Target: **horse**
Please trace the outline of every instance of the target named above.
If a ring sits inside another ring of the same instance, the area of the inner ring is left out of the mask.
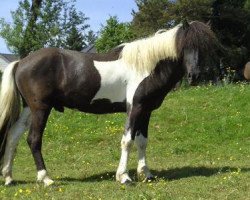
[[[250,80],[250,62],[247,62],[244,68],[244,76],[246,80]]]
[[[15,149],[21,136],[25,131],[29,130],[27,141],[34,159],[37,171],[37,180],[47,186],[54,182],[48,174],[41,151],[42,147],[42,138],[48,117],[53,107],[56,111],[63,112],[66,107],[84,112],[96,114],[123,112],[127,115],[124,133],[121,140],[121,155],[116,174],[116,180],[122,184],[132,182],[127,169],[127,165],[130,151],[133,143],[137,146],[138,156],[138,162],[137,173],[147,180],[154,178],[147,164],[146,157],[146,152],[149,122],[152,111],[160,107],[165,97],[182,77],[187,73],[189,82],[195,84],[200,74],[201,67],[199,63],[201,54],[209,55],[214,51],[217,41],[215,35],[206,24],[198,21],[181,23],[169,30],[160,31],[149,37],[140,39],[121,45],[107,53],[85,53],[55,48],[46,48],[35,51],[26,57],[10,64],[4,72],[1,86],[0,103],[0,154],[2,174],[5,180],[5,185],[13,184],[12,169]]]

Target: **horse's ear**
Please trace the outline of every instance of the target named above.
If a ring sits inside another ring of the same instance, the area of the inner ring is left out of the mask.
[[[189,24],[187,20],[188,19],[184,19],[182,23],[183,29],[185,29],[189,28],[190,25]]]

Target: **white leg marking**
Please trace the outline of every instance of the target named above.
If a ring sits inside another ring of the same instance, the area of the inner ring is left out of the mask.
[[[138,153],[138,163],[137,172],[139,177],[138,178],[142,177],[140,176],[145,176],[146,179],[150,179],[154,177],[152,175],[149,170],[146,161],[146,152],[147,142],[147,138],[145,138],[141,133],[140,135],[135,137],[135,143],[137,147]]]
[[[131,137],[131,133],[129,130],[127,133],[123,135],[121,142],[121,156],[120,161],[116,174],[116,180],[122,183],[122,184],[127,182],[131,182],[132,181],[128,174],[127,169],[127,164],[129,155],[132,145],[133,142]]]
[[[15,150],[22,134],[26,131],[30,124],[30,113],[31,113],[29,108],[25,108],[20,115],[19,119],[18,120],[11,128],[8,135],[7,140],[4,158],[2,173],[5,179],[5,185],[7,185],[11,184],[12,180],[12,167],[13,163],[14,155]]]
[[[47,171],[43,169],[43,170],[38,171],[37,176],[37,180],[38,182],[42,182],[43,181],[45,186],[49,186],[53,184],[54,182],[53,180],[48,177],[47,172]]]
[[[5,179],[5,185],[7,186],[11,184],[13,180],[11,176],[6,176]]]

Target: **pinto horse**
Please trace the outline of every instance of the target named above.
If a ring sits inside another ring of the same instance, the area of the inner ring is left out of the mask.
[[[131,182],[127,169],[127,163],[132,143],[136,144],[138,151],[138,163],[137,172],[147,179],[154,178],[147,165],[145,152],[147,144],[148,128],[151,112],[159,107],[167,94],[187,72],[190,83],[194,83],[199,76],[200,70],[199,59],[201,54],[208,54],[213,51],[217,41],[213,33],[207,25],[201,22],[195,21],[193,22],[180,24],[169,30],[159,31],[153,36],[122,45],[105,54],[87,53],[51,48],[42,49],[32,53],[25,58],[10,64],[4,72],[0,100],[0,157],[2,161],[2,174],[5,179],[5,185],[12,184],[12,168],[15,150],[22,134],[29,129],[27,141],[35,161],[37,172],[37,180],[47,185],[53,184],[53,180],[49,178],[41,152],[42,144],[42,137],[48,117],[52,109],[63,112],[65,107],[75,109],[84,112],[97,114],[121,112],[127,113],[127,120],[124,133],[121,142],[121,156],[115,179],[121,183]],[[19,106],[22,99],[23,109]]]

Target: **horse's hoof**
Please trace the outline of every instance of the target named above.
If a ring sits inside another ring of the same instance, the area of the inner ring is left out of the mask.
[[[117,177],[116,180],[122,184],[128,184],[132,183],[132,181],[130,177],[129,177],[127,173],[122,174],[115,176]]]
[[[121,184],[128,185],[132,183],[132,180],[130,178],[126,178],[126,179],[121,180]]]
[[[45,187],[46,187],[50,186],[54,184],[54,181],[48,178],[46,178],[43,180]]]
[[[14,184],[13,181],[14,180],[10,177],[6,177],[5,180],[5,186],[10,186]]]
[[[146,178],[142,181],[148,183],[152,182],[156,180],[156,177],[152,176],[150,176]]]

